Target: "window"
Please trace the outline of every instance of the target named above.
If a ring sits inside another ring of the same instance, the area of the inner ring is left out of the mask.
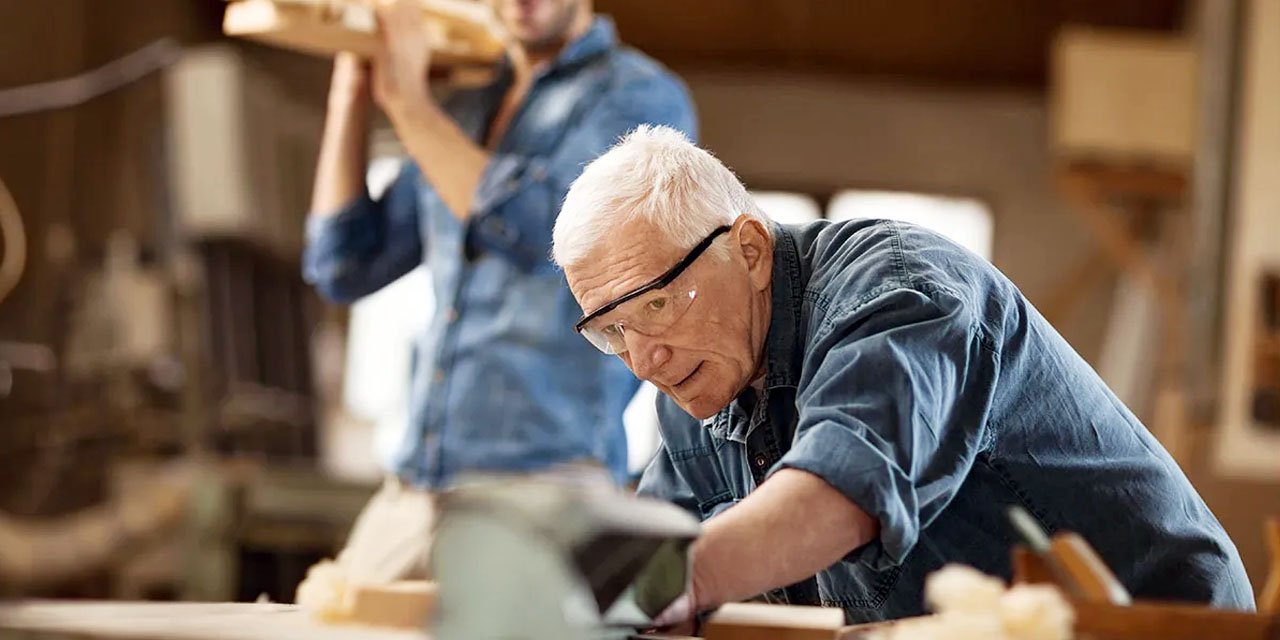
[[[752,197],[765,214],[774,220],[786,224],[796,224],[810,222],[822,218],[821,209],[818,203],[813,197],[797,193],[772,191],[774,192],[751,192]]]

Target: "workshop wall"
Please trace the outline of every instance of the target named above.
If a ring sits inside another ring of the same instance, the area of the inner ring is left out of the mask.
[[[824,196],[846,188],[901,190],[971,197],[987,202],[995,217],[994,262],[1036,303],[1046,300],[1069,269],[1091,246],[1083,229],[1067,213],[1052,184],[1043,92],[877,83],[810,73],[708,71],[678,69],[689,85],[699,111],[702,142],[730,166],[752,189],[799,191]],[[1108,287],[1097,287],[1079,308],[1088,310],[1059,321],[1059,330],[1091,361],[1096,357],[1110,304]]]

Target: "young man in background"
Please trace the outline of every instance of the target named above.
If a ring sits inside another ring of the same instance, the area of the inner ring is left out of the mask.
[[[621,414],[639,384],[622,363],[595,350],[571,330],[580,310],[549,255],[552,229],[565,192],[584,166],[628,131],[643,123],[665,124],[695,136],[694,109],[683,83],[656,62],[619,44],[610,19],[594,15],[591,0],[493,0],[498,23],[509,33],[509,50],[490,86],[454,92],[443,104],[433,99],[427,79],[433,45],[412,0],[379,7],[383,48],[370,65],[348,54],[336,58],[304,256],[305,277],[327,298],[346,304],[376,291],[423,263],[428,266],[438,309],[415,347],[408,430],[389,470],[391,477],[362,513],[337,563],[351,580],[383,581],[421,574],[429,546],[433,493],[467,473],[529,474],[567,467],[606,468],[617,481],[625,477],[627,455]],[[373,200],[364,187],[370,102],[384,110],[410,158],[383,196]]]

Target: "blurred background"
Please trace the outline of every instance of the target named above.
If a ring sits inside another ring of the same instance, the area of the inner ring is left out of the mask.
[[[0,0],[0,469],[0,594],[83,597],[288,601],[308,565],[334,552],[379,478],[378,460],[403,426],[410,340],[433,308],[417,273],[348,309],[323,305],[300,279],[299,256],[330,71],[329,61],[223,37],[220,0]],[[1280,4],[1271,0],[596,0],[597,11],[613,16],[623,40],[665,63],[685,79],[697,104],[703,143],[739,174],[768,213],[784,221],[891,216],[934,227],[989,259],[1015,282],[1170,449],[1232,535],[1256,585],[1267,575],[1262,518],[1280,513]],[[627,413],[633,469],[640,470],[656,444],[647,389]],[[394,176],[401,150],[382,120],[368,179],[374,192]]]

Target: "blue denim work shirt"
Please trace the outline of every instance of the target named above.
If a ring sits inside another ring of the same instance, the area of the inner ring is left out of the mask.
[[[618,44],[611,21],[597,16],[589,30],[540,73],[487,165],[467,222],[454,217],[411,161],[377,201],[364,194],[333,216],[310,223],[303,275],[325,296],[337,302],[350,302],[377,290],[424,262],[429,269],[438,309],[415,346],[408,430],[390,467],[409,482],[427,488],[446,486],[464,471],[526,472],[572,461],[601,460],[620,481],[626,474],[626,441],[621,416],[639,384],[619,360],[600,353],[571,329],[581,311],[550,257],[551,232],[562,200],[583,166],[641,123],[665,124],[695,136],[695,112],[684,84],[655,61]],[[471,139],[481,142],[510,82],[509,68],[504,64],[494,85],[452,94],[444,107]]]
[[[1080,532],[1135,597],[1208,602],[1222,607],[1253,609],[1252,591],[1235,546],[1170,455],[1006,277],[980,257],[920,227],[888,221],[856,221],[775,227],[771,325],[766,338],[766,372],[761,393],[751,387],[716,415],[699,423],[664,396],[657,401],[664,444],[642,478],[640,493],[670,499],[705,520],[734,505],[777,469],[796,468],[819,476],[880,522],[880,536],[809,580],[764,595],[773,601],[844,608],[851,623],[922,614],[924,578],[947,563],[962,563],[1009,580],[1011,546],[1020,541],[1005,517],[1008,505],[1024,506],[1049,531]]]

